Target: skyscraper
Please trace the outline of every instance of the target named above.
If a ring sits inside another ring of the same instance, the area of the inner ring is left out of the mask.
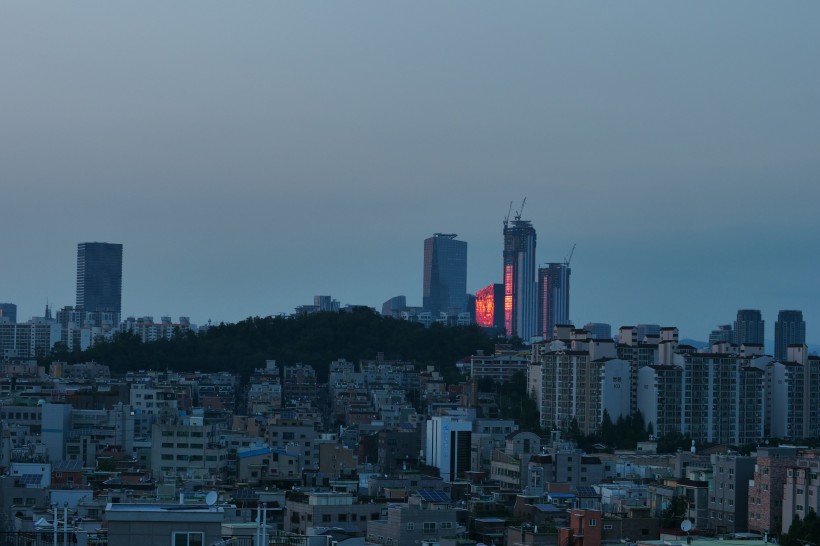
[[[0,303],[0,322],[17,323],[17,305],[12,303]]]
[[[504,223],[503,279],[504,289],[504,327],[507,335],[515,335],[528,341],[537,333],[536,292],[536,263],[535,259],[536,233],[530,221],[520,220],[520,215],[516,215],[515,221]]]
[[[86,313],[121,313],[122,273],[122,258],[123,246],[118,244],[91,242],[78,244],[77,261],[76,307]]]
[[[742,309],[737,311],[737,317],[734,326],[735,343],[739,345],[749,344],[764,345],[764,323],[760,310],[748,309]]]
[[[423,302],[424,309],[433,313],[446,312],[462,312],[467,310],[467,294],[466,289],[467,267],[467,242],[456,240],[457,234],[449,234],[437,233],[424,241]]]
[[[565,324],[569,323],[570,279],[571,270],[566,263],[549,263],[538,269],[538,333],[546,340],[552,339],[553,327],[557,324]]]
[[[782,361],[786,359],[788,346],[794,344],[805,344],[806,341],[805,330],[806,325],[803,319],[802,311],[796,310],[780,310],[775,325],[775,358]]]

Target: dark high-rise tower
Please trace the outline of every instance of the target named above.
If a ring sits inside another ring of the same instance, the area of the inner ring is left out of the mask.
[[[734,324],[734,330],[735,342],[739,345],[752,345],[750,344],[760,345],[764,345],[764,323],[760,310],[748,309],[742,309],[737,312],[737,318]]]
[[[17,305],[12,303],[0,303],[0,322],[17,323]]]
[[[553,327],[558,324],[569,324],[570,280],[571,270],[566,263],[549,263],[538,269],[538,333],[546,340],[552,339]]]
[[[806,325],[803,319],[802,311],[796,310],[780,310],[775,325],[775,358],[779,360],[785,360],[787,357],[788,346],[794,344],[805,344],[806,339],[805,332]]]
[[[536,232],[529,221],[521,220],[519,212],[512,222],[504,222],[503,280],[504,288],[504,328],[507,335],[515,335],[528,341],[537,333],[536,292],[536,263],[535,259],[536,241]]]
[[[122,258],[123,246],[118,244],[92,242],[78,244],[77,261],[76,307],[84,312],[121,314],[122,272]]]
[[[434,313],[445,312],[463,312],[467,310],[467,294],[466,289],[467,267],[467,242],[455,240],[456,234],[447,234],[437,233],[424,241],[423,302],[423,308]]]

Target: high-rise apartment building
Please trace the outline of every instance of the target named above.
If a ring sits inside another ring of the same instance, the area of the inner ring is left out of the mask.
[[[90,242],[78,244],[77,261],[76,307],[86,313],[113,313],[119,315],[121,311],[122,277],[122,262],[123,244]]]
[[[433,236],[424,240],[423,300],[423,308],[433,313],[448,312],[461,312],[466,311],[468,302],[466,289],[467,269],[467,242],[456,240],[457,234],[449,234],[437,233]]]
[[[764,345],[764,321],[759,310],[749,309],[742,309],[737,312],[737,317],[734,326],[735,343],[739,345]]]
[[[549,263],[538,269],[538,334],[546,340],[552,339],[554,325],[569,323],[570,281],[571,271],[567,263]]]
[[[536,289],[536,263],[535,259],[536,243],[536,232],[531,223],[516,216],[515,220],[504,223],[503,277],[504,291],[504,328],[507,335],[515,335],[527,341],[537,334]]]
[[[786,359],[789,345],[801,345],[805,344],[806,338],[805,331],[806,325],[803,319],[802,311],[796,310],[780,310],[775,325],[775,348],[774,355],[776,359],[781,360]]]

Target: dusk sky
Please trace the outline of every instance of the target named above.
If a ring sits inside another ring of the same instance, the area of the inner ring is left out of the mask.
[[[458,2],[214,2],[200,0],[165,2],[0,2],[0,302],[17,303],[21,321],[42,313],[47,299],[55,308],[74,304],[77,242],[100,241],[124,244],[123,315],[188,315],[197,324],[290,312],[322,293],[343,302],[377,307],[394,295],[407,295],[409,305],[421,305],[423,239],[436,232],[455,233],[468,244],[468,291],[501,281],[502,222],[511,200],[538,231],[538,262],[561,261],[577,243],[572,262],[571,319],[576,323],[678,325],[682,336],[705,340],[716,324],[731,323],[738,308],[761,308],[770,339],[778,309],[803,309],[809,342],[820,343],[820,8],[819,2]]]

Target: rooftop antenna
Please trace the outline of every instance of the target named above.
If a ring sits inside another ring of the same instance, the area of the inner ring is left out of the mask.
[[[520,221],[526,201],[526,197],[525,196],[520,207],[516,212],[515,219],[516,221]]]

